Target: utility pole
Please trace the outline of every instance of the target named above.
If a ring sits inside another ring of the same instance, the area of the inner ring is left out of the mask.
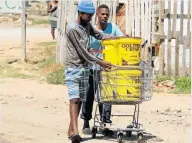
[[[21,15],[22,21],[22,28],[21,26],[22,30],[22,37],[21,35],[22,39],[22,58],[23,62],[26,62],[26,0],[22,0],[22,11]]]

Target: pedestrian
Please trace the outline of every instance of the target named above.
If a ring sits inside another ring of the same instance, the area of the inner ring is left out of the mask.
[[[95,86],[94,87],[93,78],[93,73],[99,73],[100,67],[99,65],[95,66],[91,66],[91,68],[89,78],[89,85],[88,93],[86,101],[83,103],[82,108],[81,118],[84,120],[83,133],[86,134],[90,134],[91,132],[90,128],[89,121],[92,117],[93,104],[94,100],[94,91],[97,91],[93,88],[95,87],[96,89],[97,85]],[[101,4],[97,9],[97,14],[98,22],[95,26],[99,31],[106,34],[110,34],[114,36],[122,36],[124,35],[116,24],[108,22],[109,16],[110,11],[108,6],[104,4]],[[111,119],[110,121],[111,111],[111,105],[104,104],[99,104],[99,109],[101,120],[102,121],[105,123],[112,123]],[[90,52],[99,58],[102,58],[101,52],[102,48],[101,44],[101,40],[95,39],[94,37],[90,36]]]
[[[50,4],[49,4],[51,0],[46,0],[47,8],[47,14],[49,14],[48,10],[50,9]]]
[[[108,34],[104,34],[100,32],[93,27],[90,22],[95,12],[95,9],[92,1],[90,0],[79,0],[78,7],[78,15],[77,20],[68,25],[66,30],[65,53],[66,57],[65,62],[65,77],[67,88],[68,86],[69,106],[70,122],[68,132],[68,137],[71,139],[72,143],[79,143],[81,140],[78,129],[78,117],[81,105],[81,101],[87,100],[86,99],[86,95],[87,90],[88,86],[88,79],[89,69],[87,73],[85,69],[88,69],[88,65],[91,64],[98,64],[102,67],[106,69],[110,69],[111,67],[111,63],[105,61],[100,59],[88,52],[89,47],[88,42],[89,44],[89,36],[91,35],[97,39],[103,40],[102,39],[113,37]],[[81,87],[83,83],[84,87]]]
[[[52,1],[48,2],[47,10],[49,14],[50,12],[50,18],[51,32],[53,40],[55,39],[55,30],[57,27],[58,12],[58,7],[57,9],[58,5],[58,0],[50,0]]]

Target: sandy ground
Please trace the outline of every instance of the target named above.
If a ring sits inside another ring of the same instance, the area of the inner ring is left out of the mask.
[[[0,57],[3,58],[12,58],[21,59],[23,49],[22,51],[22,44],[21,31],[21,27],[12,27],[4,25],[2,26],[0,26]],[[29,53],[33,50],[35,44],[42,42],[52,41],[52,39],[50,31],[50,26],[48,25],[42,25],[38,26],[34,25],[36,26],[27,27],[26,30],[26,53],[27,57],[30,57]]]
[[[67,127],[69,122],[68,109],[67,90],[65,86],[59,85],[55,85],[41,84],[35,81],[7,79],[5,80],[1,80],[0,88],[1,125],[0,136],[14,143],[58,143],[67,142]],[[140,121],[144,126],[146,132],[145,136],[146,142],[151,143],[161,142],[166,143],[189,143],[190,119],[189,117],[190,113],[190,97],[185,95],[166,95],[161,94],[159,95],[154,95],[151,101],[147,102],[141,104],[141,108]],[[123,117],[113,117],[113,123],[121,127],[126,127],[130,123],[129,118]],[[133,112],[131,106],[126,106],[113,106],[113,113],[120,113],[124,114]],[[103,143],[107,143],[109,139],[113,142],[116,142],[115,139],[108,138],[97,138],[99,139],[91,139],[84,142],[96,143],[98,140]],[[82,126],[82,119],[80,125],[80,130]],[[87,140],[91,136],[85,136]],[[135,141],[135,136],[131,140]]]
[[[0,79],[0,121],[0,142],[5,143],[64,143],[69,142],[67,138],[67,130],[69,122],[68,108],[67,89],[64,85],[50,85],[36,81],[20,79],[12,79],[6,78],[4,79]],[[140,121],[143,125],[145,130],[144,138],[146,143],[156,143],[160,142],[165,143],[190,143],[190,135],[191,127],[190,123],[191,119],[190,114],[191,110],[190,105],[190,95],[174,95],[162,93],[160,94],[154,94],[151,101],[145,102],[140,105]],[[19,29],[20,28],[1,28],[0,36],[1,42],[0,41],[1,53],[4,57],[15,56],[20,57],[20,48],[8,49],[14,45],[19,47],[20,43]],[[35,27],[31,28],[28,28],[28,37],[29,45],[32,45],[38,42],[51,40],[51,36],[49,31],[49,27]],[[100,134],[96,139],[92,139],[91,136],[83,136],[86,140],[83,142],[95,143],[99,142],[104,143],[112,142],[117,142],[115,133],[113,137],[104,137]],[[112,117],[113,124],[119,127],[125,127],[130,123],[130,119],[125,117]],[[124,114],[133,113],[133,109],[131,106],[124,105],[120,106],[113,106],[113,113],[120,113]],[[132,138],[125,137],[125,142],[135,143],[136,138],[134,134]],[[82,127],[82,120],[80,120],[79,131]],[[6,34],[10,37],[5,37]],[[8,33],[15,33],[12,35]]]

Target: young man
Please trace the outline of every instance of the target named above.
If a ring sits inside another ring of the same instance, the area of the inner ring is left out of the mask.
[[[105,33],[105,35],[99,32],[92,26],[90,22],[92,17],[95,12],[95,9],[91,0],[80,0],[78,4],[78,16],[77,20],[68,25],[66,32],[66,37],[65,48],[66,52],[65,69],[65,76],[66,84],[68,88],[68,94],[70,103],[69,104],[70,122],[68,131],[68,135],[72,142],[73,143],[79,143],[81,139],[79,135],[78,128],[78,116],[80,108],[80,104],[81,100],[86,99],[86,98],[83,93],[86,93],[86,89],[88,86],[88,76],[89,72],[90,71],[86,72],[86,67],[87,69],[89,64],[95,64],[95,63],[100,65],[104,68],[109,69],[111,68],[111,64],[96,57],[88,52],[88,48],[89,36],[91,35],[97,39],[103,39],[113,37]],[[82,88],[82,84],[84,85]]]
[[[90,134],[91,132],[89,124],[89,121],[92,117],[92,113],[94,98],[94,91],[95,91],[93,83],[93,70],[99,70],[100,68],[98,65],[97,67],[93,66],[90,72],[89,79],[89,88],[87,97],[86,102],[83,103],[82,110],[81,118],[84,119],[83,133],[86,134]],[[107,5],[103,4],[99,6],[97,10],[98,22],[96,25],[96,28],[103,33],[110,34],[116,36],[123,36],[123,34],[117,26],[113,23],[108,23],[109,13],[109,8]],[[101,40],[98,40],[91,36],[90,39],[90,52],[92,53],[99,58],[101,58],[101,51],[102,49],[101,44]],[[111,110],[111,106],[109,105],[103,104],[105,105],[101,104],[99,105],[100,117],[101,115],[101,120],[106,123],[111,123],[112,121],[110,120]],[[103,110],[104,112],[104,113],[102,112]]]

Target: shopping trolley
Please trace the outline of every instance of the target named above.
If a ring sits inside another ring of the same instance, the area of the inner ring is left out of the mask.
[[[119,143],[122,143],[124,134],[125,132],[127,137],[131,137],[133,132],[137,132],[137,141],[140,142],[143,138],[143,133],[144,129],[142,124],[139,123],[139,118],[140,104],[144,101],[149,101],[152,96],[152,87],[153,73],[153,69],[149,63],[141,60],[140,61],[138,66],[118,66],[114,65],[110,71],[106,71],[101,69],[99,72],[94,72],[95,100],[98,103],[95,110],[94,120],[94,124],[92,130],[92,137],[95,138],[99,128],[101,131],[110,131],[117,132],[117,138]],[[133,121],[124,128],[112,128],[107,126],[100,118],[100,114],[97,113],[99,104],[122,105],[127,105],[134,106],[133,114],[129,115],[110,115],[113,116],[131,116]]]

